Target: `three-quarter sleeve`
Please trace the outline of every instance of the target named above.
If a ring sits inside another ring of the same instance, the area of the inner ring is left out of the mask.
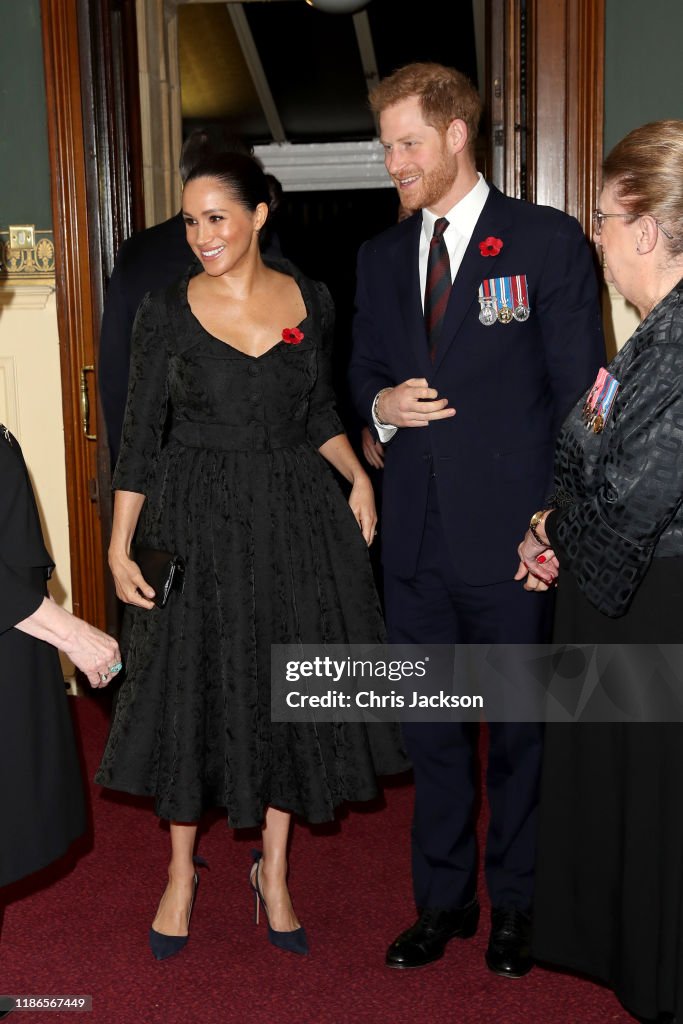
[[[683,369],[678,345],[652,345],[638,356],[630,367],[628,391],[613,426],[605,459],[602,483],[594,495],[553,516],[548,537],[557,548],[561,566],[571,571],[591,603],[607,616],[617,617],[625,613],[651,561],[659,538],[683,504]]]
[[[133,328],[128,394],[122,436],[121,447],[112,485],[115,490],[126,490],[147,495],[150,478],[154,473],[161,448],[168,403],[168,368],[169,360],[165,308],[160,298],[147,294],[138,311]]]
[[[5,632],[35,612],[46,595],[45,581],[54,564],[43,540],[36,503],[20,445],[15,437],[4,428],[0,433],[0,633]]]
[[[334,331],[334,305],[328,289],[324,284],[316,282],[313,286],[317,289],[320,312],[320,340],[317,350],[317,371],[316,380],[310,395],[307,422],[307,436],[315,447],[319,448],[334,436],[344,433],[344,428],[336,410],[336,403],[332,380],[332,350]]]
[[[18,571],[10,566],[0,556],[0,633],[3,633],[34,613],[42,603],[45,596],[44,588],[32,585],[25,572]]]

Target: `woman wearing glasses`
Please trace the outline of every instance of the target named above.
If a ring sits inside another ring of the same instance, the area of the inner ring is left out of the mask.
[[[650,123],[632,132],[611,151],[604,164],[604,185],[594,225],[608,279],[639,311],[642,322],[632,337],[566,419],[557,446],[555,507],[537,512],[519,549],[520,567],[517,576],[528,590],[541,591],[557,582],[556,642],[612,645],[601,663],[602,713],[599,724],[555,725],[547,730],[533,939],[537,958],[601,978],[637,1018],[655,1021],[683,1020],[683,680],[683,672],[667,666],[672,650],[658,645],[681,643],[683,604],[683,120]]]

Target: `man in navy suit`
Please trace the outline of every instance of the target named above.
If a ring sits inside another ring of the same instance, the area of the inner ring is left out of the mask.
[[[577,221],[557,210],[507,198],[476,172],[473,147],[482,105],[475,88],[460,72],[434,64],[413,64],[399,70],[376,86],[370,101],[378,116],[387,169],[411,217],[364,244],[359,253],[351,385],[360,414],[375,426],[385,449],[382,532],[386,616],[390,643],[531,643],[548,641],[552,602],[533,600],[513,580],[518,564],[517,545],[534,510],[542,508],[551,487],[554,438],[567,411],[592,382],[604,358],[598,290],[591,251]],[[414,766],[416,792],[412,838],[413,883],[419,918],[388,947],[388,966],[416,969],[441,957],[449,939],[474,935],[477,925],[475,810],[477,729],[469,723],[441,722],[404,725],[405,741]],[[491,971],[515,978],[528,972],[542,724],[490,722],[487,784],[490,818],[484,866],[493,915],[486,959]]]

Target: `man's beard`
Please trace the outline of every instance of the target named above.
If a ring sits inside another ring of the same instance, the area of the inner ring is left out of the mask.
[[[398,189],[402,205],[411,212],[436,205],[449,191],[457,179],[457,168],[443,156],[438,165],[430,171],[422,173],[418,188],[409,195]]]

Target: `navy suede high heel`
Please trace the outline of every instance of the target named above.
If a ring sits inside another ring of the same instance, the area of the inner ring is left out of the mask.
[[[159,961],[167,959],[179,953],[187,944],[190,935],[182,936],[166,935],[158,932],[150,926],[149,937],[149,944],[154,957]],[[196,871],[194,875],[192,896],[188,910],[187,919],[188,930],[199,881],[199,876]],[[203,857],[193,857],[193,863],[197,866],[209,867]]]
[[[278,948],[286,951],[302,955],[307,955],[309,951],[305,930],[302,926],[292,931],[275,931],[271,925],[267,906],[260,889],[258,876],[259,870],[259,865],[263,855],[261,851],[251,850],[253,864],[250,870],[249,881],[255,897],[255,923],[259,924],[259,904],[262,904],[266,915],[268,926],[268,936],[271,943]]]

